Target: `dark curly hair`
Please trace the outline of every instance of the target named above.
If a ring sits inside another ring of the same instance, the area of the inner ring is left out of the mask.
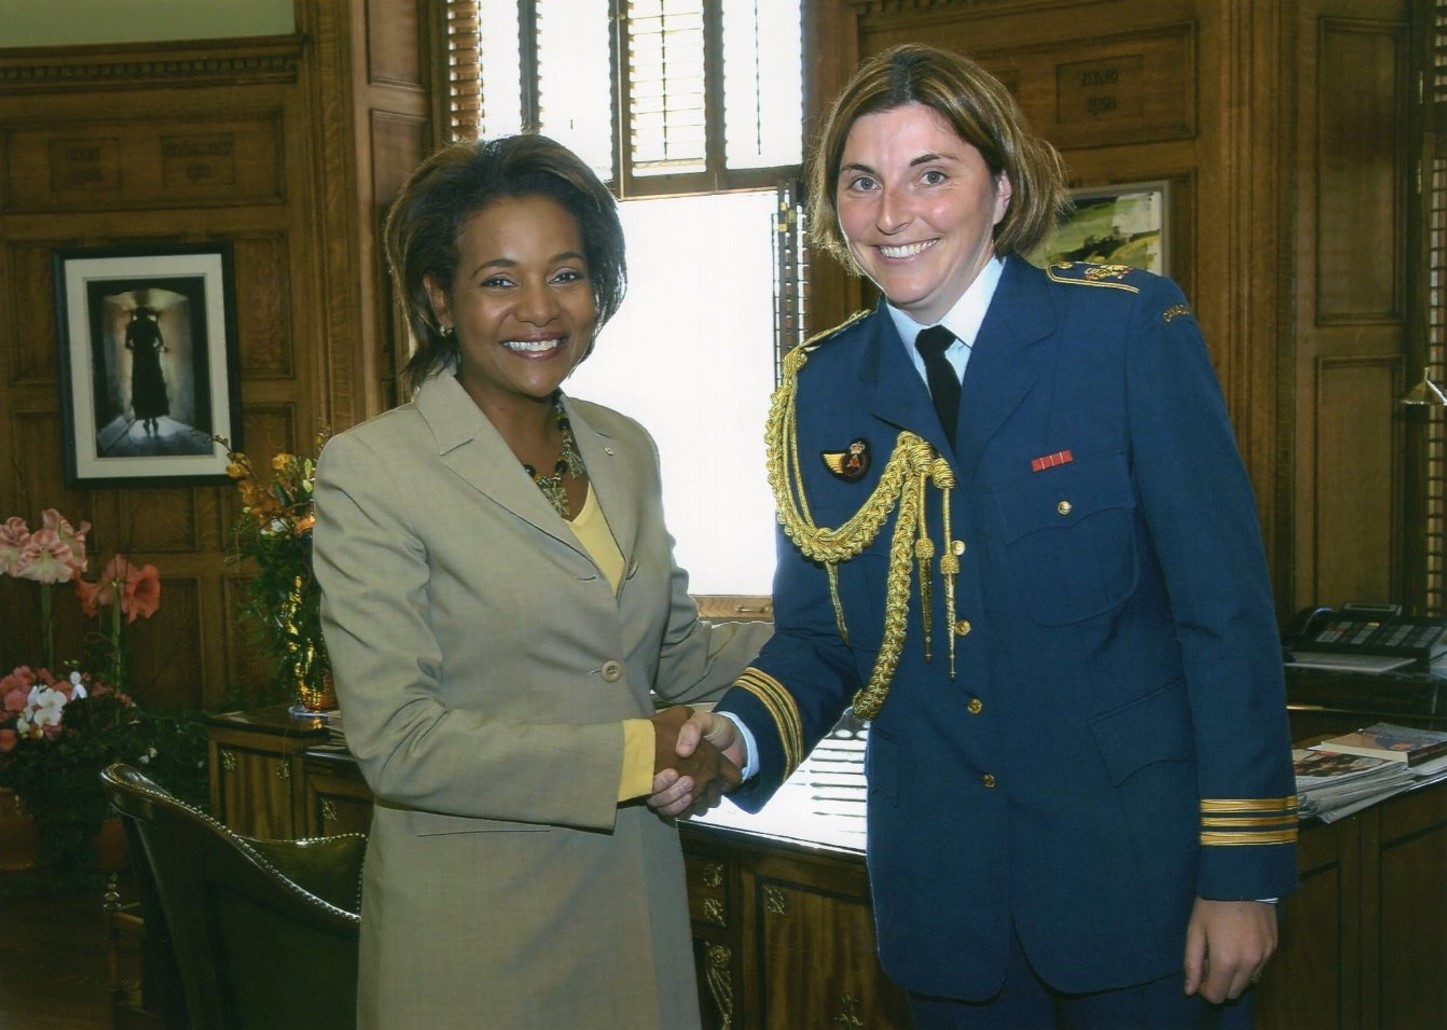
[[[413,172],[391,206],[384,228],[384,247],[398,300],[407,318],[416,346],[401,373],[406,386],[414,392],[424,381],[456,362],[458,347],[455,336],[443,337],[426,288],[427,277],[450,288],[459,262],[458,240],[473,215],[498,199],[543,196],[555,200],[574,216],[580,233],[594,293],[598,329],[617,311],[626,291],[625,243],[614,197],[587,164],[560,143],[541,135],[526,134],[455,143],[434,153]]]

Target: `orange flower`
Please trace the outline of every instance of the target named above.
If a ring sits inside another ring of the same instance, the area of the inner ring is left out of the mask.
[[[97,582],[93,583],[77,579],[76,592],[87,616],[96,616],[100,607],[119,603],[128,623],[132,623],[139,617],[150,618],[159,607],[160,581],[158,570],[152,565],[138,567],[124,555],[118,553],[112,559]]]

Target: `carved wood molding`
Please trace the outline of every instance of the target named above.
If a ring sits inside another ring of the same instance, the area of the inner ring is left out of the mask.
[[[732,1030],[734,1023],[734,987],[731,968],[732,960],[732,949],[720,944],[708,944],[707,949],[707,983],[720,1018],[719,1030]]]
[[[857,17],[865,18],[883,15],[917,12],[952,11],[961,14],[967,14],[980,8],[996,14],[999,7],[1009,6],[1013,12],[1067,5],[1079,6],[1079,0],[976,0],[848,0],[856,9]]]
[[[10,52],[11,56],[0,57],[0,93],[77,91],[111,88],[173,87],[189,85],[223,85],[235,82],[295,81],[303,47],[301,36],[284,36],[163,48],[157,44],[29,49]]]

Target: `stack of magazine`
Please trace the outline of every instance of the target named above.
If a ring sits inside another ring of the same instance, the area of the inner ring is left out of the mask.
[[[1379,722],[1353,733],[1330,738],[1307,748],[1294,749],[1293,756],[1301,817],[1314,817],[1328,823],[1354,813],[1388,797],[1420,785],[1447,778],[1447,732],[1424,730]]]

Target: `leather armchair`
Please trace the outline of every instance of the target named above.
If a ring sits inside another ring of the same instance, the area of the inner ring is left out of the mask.
[[[350,834],[296,841],[268,841],[237,835],[206,814],[182,802],[133,767],[118,762],[101,773],[107,798],[126,823],[149,945],[153,934],[172,947],[147,947],[147,961],[174,962],[171,979],[162,973],[160,983],[179,981],[182,998],[162,998],[160,1008],[167,1025],[218,1030],[354,1028],[361,872],[366,836]]]

